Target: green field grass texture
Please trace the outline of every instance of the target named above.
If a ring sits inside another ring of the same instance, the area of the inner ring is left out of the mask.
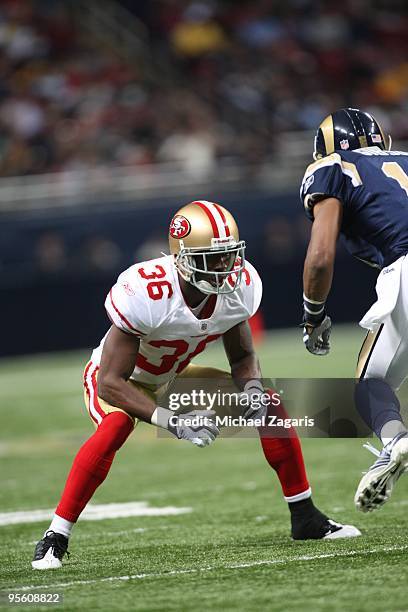
[[[63,610],[205,611],[209,610],[268,611],[371,611],[379,606],[384,611],[408,610],[406,582],[408,479],[402,478],[391,501],[379,512],[368,516],[355,512],[352,499],[361,471],[367,468],[372,458],[362,447],[362,440],[308,439],[302,442],[316,503],[335,520],[356,524],[364,534],[361,539],[333,542],[294,542],[290,539],[288,513],[275,475],[266,464],[256,439],[220,439],[210,448],[201,450],[178,440],[157,439],[154,428],[141,424],[119,453],[109,476],[92,501],[97,504],[142,501],[156,508],[170,506],[191,508],[191,512],[173,516],[151,516],[78,522],[70,546],[72,555],[61,571],[35,572],[29,567],[35,541],[41,536],[48,522],[0,526],[0,583],[2,589],[27,589],[19,593],[64,592]],[[56,504],[74,454],[93,429],[83,407],[81,379],[87,352],[10,359],[0,363],[0,500],[0,512],[52,508]],[[352,376],[363,333],[356,327],[337,327],[333,333],[333,353],[323,360],[308,355],[302,346],[299,330],[271,332],[259,350],[264,376]],[[219,367],[227,366],[220,346],[214,346],[196,361]],[[21,609],[50,609],[50,606],[17,606]]]

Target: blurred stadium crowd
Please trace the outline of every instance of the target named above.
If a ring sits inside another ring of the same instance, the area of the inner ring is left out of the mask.
[[[285,0],[53,0],[0,0],[0,177],[0,264],[0,296],[5,320],[13,321],[3,333],[0,355],[90,346],[107,327],[102,301],[118,272],[134,262],[158,256],[167,250],[166,233],[172,210],[197,197],[216,200],[233,209],[248,245],[248,258],[257,266],[264,280],[263,312],[267,327],[295,325],[299,319],[301,268],[310,227],[298,198],[298,186],[313,145],[313,130],[323,117],[342,105],[362,107],[372,111],[397,140],[408,139],[408,19],[405,0]],[[343,304],[350,282],[349,259],[341,252],[336,265],[336,288],[331,297],[336,320],[355,321],[364,310],[374,283],[371,270],[352,271],[359,279],[353,288],[353,303]],[[27,295],[34,308],[35,322],[17,343],[14,329],[26,320]],[[83,189],[96,184],[93,202]],[[76,203],[65,200],[65,185]],[[143,180],[155,188],[144,193]],[[129,189],[119,198],[122,185]],[[105,187],[114,176],[113,188]],[[228,184],[226,176],[238,177]]]
[[[282,3],[275,0],[189,0],[121,1],[122,7],[136,20],[144,24],[148,40],[146,57],[133,62],[118,55],[107,39],[105,45],[82,32],[80,2],[56,0],[1,0],[0,11],[0,174],[8,176],[122,165],[135,166],[172,160],[199,177],[206,174],[216,163],[226,158],[253,165],[273,159],[282,132],[314,129],[321,119],[335,108],[345,105],[369,108],[383,119],[385,127],[400,138],[408,138],[408,19],[405,0],[346,0],[342,1],[288,0]]]

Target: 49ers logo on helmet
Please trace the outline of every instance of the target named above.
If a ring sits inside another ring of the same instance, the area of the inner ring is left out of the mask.
[[[177,239],[181,239],[185,237],[190,233],[191,229],[191,225],[187,218],[181,215],[175,215],[171,222],[169,232],[171,237]]]

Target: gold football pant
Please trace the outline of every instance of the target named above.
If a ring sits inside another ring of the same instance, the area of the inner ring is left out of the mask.
[[[180,379],[205,379],[209,381],[205,386],[205,391],[210,393],[218,391],[231,393],[238,391],[233,383],[231,375],[228,372],[210,367],[190,364],[177,376],[176,381],[158,388],[130,380],[129,379],[128,384],[132,385],[160,405],[160,401]],[[123,409],[111,405],[98,396],[97,387],[97,382],[99,366],[90,362],[86,366],[84,373],[84,395],[85,405],[89,415],[94,424],[98,426],[106,415],[117,411],[125,413],[136,425],[138,420],[126,413]],[[218,415],[225,414],[225,409],[219,405],[214,407]],[[184,411],[191,410],[188,406]]]

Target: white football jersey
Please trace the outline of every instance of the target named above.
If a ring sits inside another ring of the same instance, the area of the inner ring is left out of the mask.
[[[125,332],[133,334],[140,338],[140,347],[134,370],[131,376],[133,380],[158,387],[170,381],[188,365],[193,358],[204,350],[208,344],[239,323],[248,319],[257,311],[262,297],[262,284],[259,276],[254,267],[246,260],[240,286],[233,292],[226,294],[210,295],[197,318],[186,303],[181,290],[173,256],[169,255],[133,265],[122,273],[106,298],[105,305],[109,317],[114,325]],[[106,335],[93,353],[91,359],[94,364],[99,365]]]

